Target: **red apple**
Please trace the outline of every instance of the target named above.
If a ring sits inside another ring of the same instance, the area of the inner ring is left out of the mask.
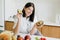
[[[23,40],[23,37],[22,37],[18,35],[17,38],[17,40]]]
[[[46,38],[40,38],[40,40],[46,40]]]
[[[25,40],[31,40],[31,37],[28,35],[26,35],[25,38]]]
[[[18,40],[23,40],[23,38],[21,37],[19,37]]]

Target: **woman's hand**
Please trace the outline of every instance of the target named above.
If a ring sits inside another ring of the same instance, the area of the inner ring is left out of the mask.
[[[35,24],[30,32],[31,35],[35,33],[36,29],[37,25],[36,27],[36,24]]]
[[[44,23],[41,19],[40,21],[39,21],[35,24],[37,28],[39,28],[43,27]]]
[[[37,29],[42,27],[42,25],[40,26],[39,24],[39,26],[35,23],[31,31],[30,32],[31,35],[34,34]]]

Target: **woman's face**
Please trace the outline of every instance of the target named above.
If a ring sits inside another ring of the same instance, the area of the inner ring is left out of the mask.
[[[26,16],[30,16],[31,15],[33,11],[33,7],[32,6],[24,9],[26,14]]]

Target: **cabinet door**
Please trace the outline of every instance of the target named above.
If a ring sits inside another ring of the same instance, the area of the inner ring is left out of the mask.
[[[60,27],[56,26],[44,26],[43,28],[42,26],[42,31],[41,31],[43,35],[49,37],[60,38]]]
[[[50,30],[48,26],[43,26],[41,31],[42,33],[42,35],[47,36],[48,34],[48,37],[50,33],[49,30]]]
[[[12,21],[5,21],[5,30],[7,30],[12,31],[13,29],[14,22]]]

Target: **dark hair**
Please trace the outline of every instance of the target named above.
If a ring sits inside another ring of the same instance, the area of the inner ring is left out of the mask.
[[[33,11],[31,15],[29,17],[29,21],[33,22],[34,21],[34,17],[35,9],[34,4],[30,2],[28,2],[24,7],[22,11],[23,13],[23,17],[27,16],[26,15],[24,8],[27,8],[31,6],[33,7]]]

